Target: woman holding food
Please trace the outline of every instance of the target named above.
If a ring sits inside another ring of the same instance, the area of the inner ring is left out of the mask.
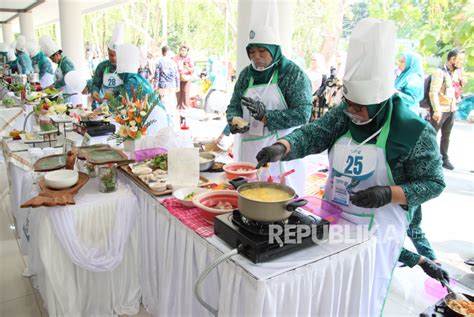
[[[54,77],[54,83],[49,87],[63,90],[65,90],[66,86],[65,82],[64,77],[68,72],[75,69],[74,65],[68,57],[63,55],[61,49],[49,36],[45,35],[39,39],[42,52],[49,57],[51,61],[58,65],[55,72]]]
[[[149,102],[153,103],[157,101],[152,98],[158,98],[149,82],[137,73],[140,61],[139,50],[137,46],[130,44],[122,44],[116,48],[117,60],[117,72],[120,79],[123,83],[124,92],[128,95],[129,98],[133,98],[134,92],[139,99],[144,99],[147,94]],[[155,136],[159,130],[169,126],[169,117],[164,107],[158,99],[157,105],[149,115],[148,120],[156,120],[152,125],[147,128],[147,136]]]
[[[257,154],[258,166],[271,162],[300,158],[329,149],[330,173],[325,191],[325,199],[339,205],[344,210],[343,217],[356,224],[366,225],[377,238],[373,286],[368,291],[371,303],[370,316],[381,316],[392,273],[401,252],[407,229],[413,214],[419,205],[439,195],[445,186],[435,133],[432,127],[406,107],[398,94],[393,95],[394,78],[391,66],[395,57],[395,26],[392,22],[366,18],[359,22],[351,35],[344,78],[344,101],[321,118],[291,133],[271,146],[264,148]],[[430,275],[440,280],[449,278],[446,272],[436,265],[430,268]]]
[[[91,92],[92,98],[96,103],[100,103],[106,100],[108,100],[118,95],[122,82],[116,70],[117,61],[116,56],[116,48],[123,43],[124,33],[124,24],[122,22],[116,26],[111,40],[108,45],[108,59],[102,62],[97,66],[92,79]]]
[[[278,22],[268,17],[263,25],[256,23],[255,27],[251,27],[249,35],[249,43],[246,48],[251,64],[242,70],[236,83],[232,97],[226,113],[231,133],[235,134],[234,145],[234,157],[235,161],[256,162],[255,155],[262,147],[273,144],[278,138],[285,136],[295,129],[309,121],[312,105],[311,84],[303,70],[283,55],[281,50],[278,27]],[[300,195],[304,194],[306,172],[304,163],[301,159],[296,161],[276,164],[271,165],[271,174],[275,176],[295,168],[295,173],[286,178],[286,184],[292,187]]]

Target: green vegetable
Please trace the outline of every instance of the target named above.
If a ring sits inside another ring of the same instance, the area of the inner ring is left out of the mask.
[[[185,196],[184,199],[185,200],[191,200],[196,194],[195,192],[191,192],[191,193]]]
[[[153,158],[151,163],[150,166],[153,169],[158,169],[167,170],[167,154],[162,154],[157,156],[156,156]]]
[[[14,106],[16,103],[14,99],[10,97],[6,96],[8,97],[6,97],[2,100],[2,104],[6,107]]]

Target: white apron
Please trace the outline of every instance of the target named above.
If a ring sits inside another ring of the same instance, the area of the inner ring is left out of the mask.
[[[256,156],[261,149],[274,143],[279,139],[289,134],[299,126],[270,132],[267,127],[261,122],[254,119],[250,114],[247,108],[243,108],[243,119],[250,123],[250,130],[245,134],[236,134],[234,144],[234,161],[257,163]],[[277,84],[278,80],[278,70],[275,70],[268,84],[253,85],[253,78],[250,79],[249,86],[243,95],[261,101],[265,104],[267,110],[285,110],[289,108]],[[300,197],[304,195],[306,175],[306,165],[302,159],[285,162],[270,163],[270,171],[272,176],[277,176],[286,171],[295,169],[295,173],[287,176],[285,180],[287,185],[293,188]],[[267,172],[262,175],[267,176]]]
[[[104,95],[104,96],[109,92],[115,93],[115,92],[119,86],[123,84],[123,82],[119,77],[117,73],[117,72],[110,73],[108,67],[107,67],[104,72],[102,82],[102,91]]]
[[[408,213],[397,204],[392,203],[376,209],[363,208],[355,206],[349,201],[349,192],[357,192],[375,186],[395,186],[385,155],[385,149],[390,127],[391,111],[388,119],[382,128],[359,145],[353,140],[349,131],[343,136],[339,138],[329,152],[330,176],[326,185],[325,199],[338,204],[344,211],[343,218],[357,224],[368,225],[369,229],[377,237],[375,274],[372,288],[366,288],[370,299],[369,316],[381,316],[386,296],[390,283],[392,274],[401,252],[408,225]],[[376,144],[364,144],[378,135],[379,134]]]
[[[61,69],[61,65],[63,60],[63,58],[61,58],[60,63],[59,62],[58,66],[55,71],[54,78],[55,82],[61,81],[64,77],[64,75]],[[63,86],[59,88],[60,90],[64,91],[65,87],[66,86]]]

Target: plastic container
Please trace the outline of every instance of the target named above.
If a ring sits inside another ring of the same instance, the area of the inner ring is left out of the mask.
[[[444,298],[448,293],[447,289],[441,285],[439,281],[432,278],[428,278],[424,283],[425,292],[429,295],[433,296],[434,298],[439,299]],[[450,286],[456,286],[457,282],[455,280],[451,279],[450,280]]]
[[[103,165],[105,166],[99,166],[98,170],[99,184],[99,191],[103,193],[108,193],[113,192],[117,190],[117,169],[113,166]]]
[[[336,205],[322,199],[318,197],[313,196],[301,197],[309,202],[306,206],[300,207],[328,221],[332,224],[334,224],[338,222],[342,213],[342,209]]]
[[[257,173],[256,164],[244,162],[236,162],[234,163],[229,163],[223,166],[223,169],[228,179],[231,180],[238,177],[244,177],[248,179],[256,179]]]
[[[238,194],[236,191],[222,190],[213,191],[202,193],[195,196],[192,202],[198,208],[199,208],[205,221],[209,223],[213,223],[216,216],[222,214],[232,212],[232,210],[238,208]],[[214,207],[221,202],[227,202],[231,204],[233,209],[227,210],[220,209]]]
[[[164,154],[168,151],[164,148],[157,147],[157,148],[146,149],[138,150],[135,151],[135,160],[138,161],[143,161],[147,159],[150,159],[158,155]]]

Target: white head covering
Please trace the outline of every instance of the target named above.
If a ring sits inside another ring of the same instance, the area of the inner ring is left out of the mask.
[[[281,44],[280,37],[279,26],[278,3],[274,0],[268,0],[264,1],[252,1],[251,15],[249,27],[249,44],[255,43],[279,45]]]
[[[41,49],[45,55],[49,57],[57,52],[62,49],[47,35],[43,35],[39,40],[39,44],[40,42]]]
[[[124,23],[117,23],[114,29],[112,37],[108,45],[108,49],[115,51],[118,46],[124,43],[124,33],[125,29]]]
[[[8,62],[10,62],[15,61],[17,57],[16,57],[14,49],[10,48],[8,51],[7,58],[8,56]]]
[[[18,50],[22,51],[26,49],[26,43],[27,45],[26,37],[22,35],[21,35],[17,37],[16,47],[15,45],[16,50]]]
[[[9,46],[5,43],[1,42],[3,43],[0,43],[0,52],[8,52]]]
[[[30,56],[31,57],[32,57],[36,56],[39,52],[40,50],[36,41],[34,40],[29,40],[26,44],[26,49]]]
[[[81,72],[76,70],[72,70],[66,74],[64,78],[66,86],[66,89],[68,93],[77,93],[81,94],[87,84],[86,76]]]
[[[117,47],[116,51],[117,59],[117,73],[137,73],[138,69],[140,65],[140,53],[138,47],[134,45],[126,43],[128,44],[123,44]]]
[[[395,41],[396,29],[395,24],[391,21],[386,21],[370,18],[364,18],[355,27],[351,35],[347,54],[347,58],[343,82],[344,86],[343,91],[345,97],[352,102],[363,105],[377,104],[389,98],[394,92],[394,86],[393,65],[395,58]]]

